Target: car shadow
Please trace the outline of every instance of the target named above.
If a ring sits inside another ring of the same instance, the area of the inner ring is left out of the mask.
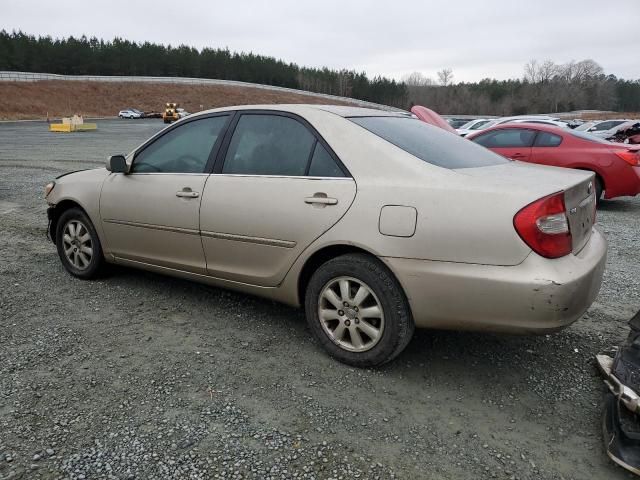
[[[560,376],[567,382],[570,377],[592,376],[595,369],[590,366],[595,354],[607,346],[605,340],[570,327],[563,331],[548,335],[518,335],[476,332],[419,329],[406,349],[395,360],[377,368],[363,371],[420,379],[427,373],[443,381],[454,379],[464,385],[467,381],[475,385],[484,377],[507,388],[510,382],[519,382],[531,376],[531,372],[544,372],[549,376]],[[259,343],[262,338],[269,337],[269,361],[278,364],[278,356],[289,366],[289,354],[313,359],[310,364],[320,369],[334,363],[332,369],[345,371],[352,368],[329,358],[308,329],[303,310],[280,304],[270,300],[224,289],[148,272],[115,266],[106,280],[134,293],[136,298],[143,298],[147,289],[154,291],[153,296],[163,291],[162,312],[175,303],[188,312],[188,323],[180,323],[192,333],[203,337],[203,341],[209,341],[223,329],[228,329],[229,335]],[[220,311],[244,312],[229,322]]]

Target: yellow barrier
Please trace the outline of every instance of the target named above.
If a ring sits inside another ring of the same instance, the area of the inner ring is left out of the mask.
[[[70,124],[50,124],[49,127],[49,131],[53,132],[57,132],[66,133],[72,132],[72,125]]]
[[[65,124],[49,124],[49,131],[53,132],[62,133],[69,133],[77,131],[89,131],[97,129],[97,124],[93,123],[86,123],[74,125],[69,123]]]

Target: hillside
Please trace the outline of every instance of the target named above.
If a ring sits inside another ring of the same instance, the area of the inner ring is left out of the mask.
[[[330,100],[322,97],[285,92],[280,92],[250,87],[211,85],[195,85],[64,81],[40,81],[36,82],[0,82],[0,90],[2,97],[0,104],[0,120],[33,119],[57,118],[74,114],[80,114],[86,117],[101,117],[117,115],[118,111],[125,108],[137,108],[144,111],[162,111],[166,102],[177,102],[190,113],[205,109],[244,104],[303,103],[324,104],[329,103],[346,105],[350,103]]]

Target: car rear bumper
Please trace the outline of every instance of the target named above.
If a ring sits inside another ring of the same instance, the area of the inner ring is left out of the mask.
[[[572,254],[559,259],[549,260],[532,253],[518,266],[493,266],[394,258],[383,258],[397,276],[407,295],[417,327],[432,328],[498,331],[518,333],[545,333],[561,329],[579,319],[592,303],[599,292],[606,262],[607,242],[595,227],[589,241],[577,255]]]
[[[640,194],[640,166],[627,166],[627,168],[623,170],[624,175],[619,175],[608,187],[605,182],[605,193],[604,198],[609,199],[624,196],[635,196]]]

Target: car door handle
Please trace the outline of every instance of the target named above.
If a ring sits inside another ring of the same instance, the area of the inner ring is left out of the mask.
[[[179,197],[192,198],[196,198],[199,196],[199,192],[192,191],[190,188],[186,187],[183,190],[176,192],[176,196]]]
[[[336,198],[332,198],[324,196],[314,196],[312,197],[307,197],[304,199],[305,203],[309,204],[330,205],[335,205],[339,202]]]
[[[527,155],[517,152],[519,153],[513,153],[515,154],[511,155],[511,158],[522,158],[526,156]]]

